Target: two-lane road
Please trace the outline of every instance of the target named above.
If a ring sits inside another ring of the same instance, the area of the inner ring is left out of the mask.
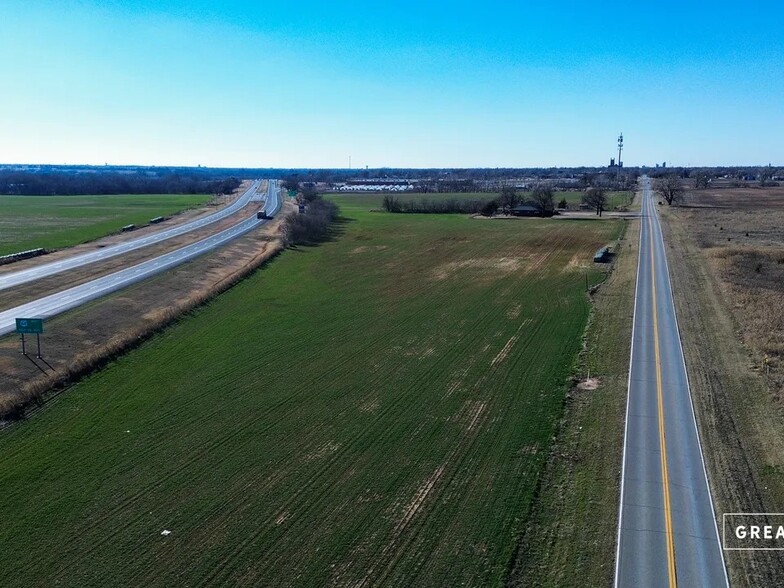
[[[715,588],[729,586],[692,403],[673,299],[664,243],[649,178],[643,177],[642,219],[624,447],[615,585],[619,587],[671,587],[678,586]]]
[[[94,251],[70,257],[59,261],[40,264],[25,270],[0,274],[0,290],[6,289],[79,267],[155,244],[209,225],[219,221],[239,211],[254,198],[260,185],[260,181],[256,180],[237,200],[230,205],[210,215],[190,222],[134,239],[129,240]]]
[[[4,311],[0,312],[0,336],[15,331],[15,319],[26,317],[46,318],[58,314],[147,278],[210,251],[268,221],[259,219],[255,215],[249,218],[209,237],[141,263],[107,275],[77,286]],[[281,204],[277,181],[269,181],[265,210],[268,216],[274,216],[280,208]]]

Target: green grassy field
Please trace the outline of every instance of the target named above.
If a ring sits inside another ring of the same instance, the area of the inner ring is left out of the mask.
[[[607,199],[606,210],[611,211],[617,210],[620,207],[626,207],[630,206],[633,198],[633,192],[629,191],[620,192],[614,191],[606,193]],[[554,198],[556,205],[563,197],[572,208],[577,206],[582,202],[583,191],[565,191],[555,193]]]
[[[511,564],[549,448],[589,311],[584,282],[602,279],[590,262],[593,251],[621,233],[620,222],[532,220],[514,223],[473,220],[461,215],[394,215],[367,212],[367,203],[348,196],[336,198],[344,217],[335,239],[320,246],[287,251],[229,292],[72,389],[31,420],[0,432],[0,549],[4,555],[0,585],[123,586],[219,585],[320,586],[480,586],[502,584]]]
[[[51,249],[67,247],[95,239],[117,231],[127,224],[146,224],[151,218],[168,215],[206,203],[212,197],[208,195],[94,195],[72,196],[0,196],[0,255],[41,247]]]

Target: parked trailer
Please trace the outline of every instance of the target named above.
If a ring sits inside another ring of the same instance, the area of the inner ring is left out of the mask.
[[[167,220],[167,217],[161,216],[153,218],[149,221],[151,225],[152,224],[157,224]]]
[[[609,259],[609,247],[600,248],[595,254],[593,261],[596,263],[606,263]]]
[[[127,232],[132,231],[136,229],[136,225],[134,224],[130,224],[121,228],[122,233],[123,232]]]

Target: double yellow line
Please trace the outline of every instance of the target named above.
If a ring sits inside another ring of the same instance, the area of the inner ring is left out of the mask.
[[[653,226],[652,217],[654,210],[649,206],[649,228],[650,250],[652,294],[656,374],[660,449],[663,487],[663,500],[664,504],[669,584],[670,588],[676,588],[677,584],[675,565],[674,542],[667,459],[664,416],[662,377],[657,312],[656,279],[654,253]]]

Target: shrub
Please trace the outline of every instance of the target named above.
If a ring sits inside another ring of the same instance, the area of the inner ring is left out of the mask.
[[[330,226],[338,216],[338,208],[334,203],[320,198],[316,198],[308,204],[305,213],[293,213],[286,217],[282,224],[285,245],[293,245],[315,243],[323,241],[328,237]]]

